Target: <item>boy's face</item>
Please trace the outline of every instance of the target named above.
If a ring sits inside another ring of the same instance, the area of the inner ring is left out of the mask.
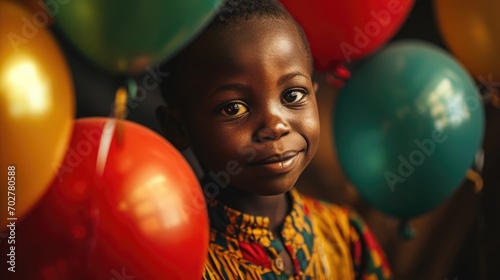
[[[223,184],[228,183],[234,187],[256,195],[274,195],[283,193],[291,189],[302,172],[311,160],[316,150],[319,137],[319,122],[315,91],[311,75],[311,70],[306,50],[298,32],[292,23],[282,20],[257,18],[232,24],[230,28],[215,28],[204,33],[190,48],[182,65],[182,79],[179,87],[180,93],[179,107],[187,134],[187,140],[206,172],[218,177]]]

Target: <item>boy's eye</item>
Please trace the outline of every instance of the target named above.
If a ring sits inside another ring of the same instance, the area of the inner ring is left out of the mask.
[[[224,105],[221,110],[221,113],[228,116],[238,116],[247,112],[248,112],[248,107],[242,103],[238,102],[231,102]]]
[[[285,93],[282,98],[286,103],[295,103],[301,100],[305,97],[306,94],[303,92],[297,90],[293,90]]]

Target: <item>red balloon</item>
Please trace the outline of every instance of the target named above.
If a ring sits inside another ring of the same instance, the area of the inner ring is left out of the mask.
[[[147,129],[131,122],[124,122],[123,138],[120,142],[116,137],[112,140],[102,177],[96,209],[98,224],[95,245],[89,258],[90,279],[130,279],[134,276],[138,279],[201,279],[204,265],[208,253],[209,231],[208,214],[200,185],[193,171],[180,153],[164,139]],[[103,128],[105,119],[90,119],[77,122],[82,131]],[[85,132],[78,137],[85,140]],[[90,171],[83,171],[83,177]]]
[[[128,121],[115,122],[106,118],[90,118],[76,120],[70,145],[62,166],[49,190],[39,203],[18,226],[16,233],[18,245],[16,249],[17,262],[16,276],[21,279],[201,279],[204,264],[207,254],[209,227],[206,206],[198,180],[180,153],[161,137],[147,128]],[[111,124],[122,125],[117,134]]]
[[[302,27],[309,41],[316,69],[320,71],[331,70],[339,64],[352,61],[373,53],[391,38],[405,20],[413,5],[414,0],[352,0],[348,1],[340,0],[313,0],[309,1],[281,0],[283,4]]]
[[[4,239],[1,245],[1,251],[10,253],[13,257],[8,256],[7,262],[3,261],[1,266],[0,279],[42,279],[47,280],[76,279],[86,279],[82,273],[85,271],[86,261],[89,251],[89,241],[92,237],[93,231],[93,221],[91,216],[89,194],[80,184],[66,185],[53,184],[35,207],[20,221],[7,221],[14,225],[3,232],[3,236],[14,236],[11,240]],[[11,272],[7,268],[12,268]]]

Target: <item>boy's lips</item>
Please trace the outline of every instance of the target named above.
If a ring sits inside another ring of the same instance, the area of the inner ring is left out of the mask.
[[[251,165],[260,165],[264,164],[275,163],[285,161],[297,155],[300,151],[296,151],[292,150],[293,151],[289,151],[279,154],[277,153],[263,158],[252,163],[249,164]]]
[[[253,162],[248,165],[261,169],[267,173],[277,174],[284,173],[291,171],[295,166],[298,160],[298,157],[302,151],[289,151],[279,154],[274,154],[263,158]]]

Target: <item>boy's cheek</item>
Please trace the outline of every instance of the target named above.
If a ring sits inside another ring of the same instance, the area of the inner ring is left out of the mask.
[[[319,138],[320,124],[320,120],[318,111],[316,108],[308,111],[308,113],[303,115],[300,119],[299,121],[301,122],[302,127],[308,131],[308,134],[317,138]]]
[[[303,125],[303,127],[306,131],[306,136],[310,146],[309,148],[313,154],[315,153],[319,143],[320,135],[320,124],[319,117],[316,110],[316,112],[311,113],[311,115],[302,119]]]

